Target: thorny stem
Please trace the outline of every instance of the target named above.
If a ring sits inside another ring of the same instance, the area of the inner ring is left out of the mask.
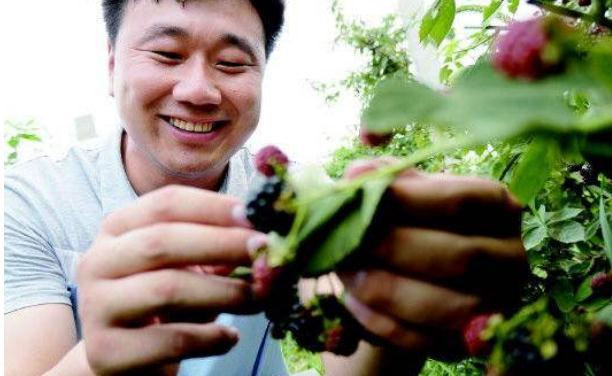
[[[605,17],[606,10],[602,0],[595,0],[592,10],[596,10],[597,14],[587,13],[552,4],[543,0],[528,0],[527,2],[553,13],[561,15],[593,22],[605,27],[612,29],[612,20]],[[598,4],[601,6],[599,9]]]

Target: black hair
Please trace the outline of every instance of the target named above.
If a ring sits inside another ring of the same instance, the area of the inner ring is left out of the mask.
[[[266,57],[268,57],[273,50],[275,41],[282,28],[284,21],[284,0],[249,0],[256,10],[262,22],[264,31]],[[122,22],[125,5],[128,0],[103,0],[102,3],[104,20],[108,36],[112,44],[114,45]],[[186,0],[174,0],[183,4]]]

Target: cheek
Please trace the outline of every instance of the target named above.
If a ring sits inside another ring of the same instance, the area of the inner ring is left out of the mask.
[[[128,64],[128,68],[121,72],[118,82],[115,82],[120,98],[118,98],[121,105],[129,107],[130,111],[140,112],[152,107],[169,92],[172,90],[172,85],[164,74],[150,64],[139,64]],[[121,108],[125,110],[128,108]]]
[[[230,93],[231,101],[236,109],[239,111],[242,116],[251,118],[258,119],[261,105],[261,81],[257,80],[250,80],[244,81],[230,87],[228,91]]]

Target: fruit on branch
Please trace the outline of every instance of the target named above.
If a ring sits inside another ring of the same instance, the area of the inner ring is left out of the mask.
[[[487,328],[493,315],[494,314],[481,314],[476,316],[469,320],[462,330],[464,342],[469,355],[474,356],[484,356],[488,354],[491,349],[491,345],[490,341],[484,339],[483,336],[484,332]]]
[[[587,162],[582,166],[580,170],[580,174],[583,178],[584,184],[589,185],[598,185],[598,174],[591,164]]]
[[[581,6],[590,6],[591,4],[591,0],[578,0],[578,5]]]
[[[608,274],[603,272],[601,272],[594,275],[591,281],[591,287],[594,293],[600,296],[605,297],[612,297],[612,274]]]
[[[378,133],[374,133],[366,128],[365,126],[361,126],[359,133],[360,140],[364,145],[372,147],[385,145],[392,139],[393,135],[392,133],[382,134]]]
[[[294,217],[293,213],[289,212],[283,203],[291,197],[292,193],[286,188],[286,182],[277,176],[272,176],[265,180],[260,189],[252,193],[246,205],[246,216],[256,230],[266,233],[274,231],[281,235],[287,234],[291,227]]]
[[[258,171],[268,177],[276,175],[283,175],[287,168],[289,160],[285,153],[283,152],[277,147],[272,144],[261,149],[255,156],[255,164]]]
[[[521,78],[529,80],[537,80],[558,71],[562,64],[560,51],[552,40],[548,29],[553,25],[545,18],[536,18],[530,20],[513,22],[508,26],[508,30],[497,39],[492,60],[494,67],[508,76],[514,78]]]

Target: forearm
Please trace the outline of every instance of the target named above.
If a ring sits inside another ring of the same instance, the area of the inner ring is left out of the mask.
[[[391,350],[387,348],[375,347],[366,342],[362,341],[357,351],[349,357],[344,357],[336,356],[326,353],[322,356],[327,376],[342,376],[397,375],[407,376],[418,375],[425,361],[425,357],[419,355],[403,352]]]
[[[95,375],[91,369],[87,360],[85,349],[84,342],[80,341],[50,370],[43,375],[48,376],[58,376],[62,375],[67,376],[88,376]]]
[[[46,376],[95,376],[95,374],[89,365],[86,354],[84,342],[80,341],[77,345],[64,356],[56,366],[44,374]],[[178,372],[178,364],[171,364],[166,366],[160,367],[156,371],[146,372],[150,375],[169,376],[175,376]]]

